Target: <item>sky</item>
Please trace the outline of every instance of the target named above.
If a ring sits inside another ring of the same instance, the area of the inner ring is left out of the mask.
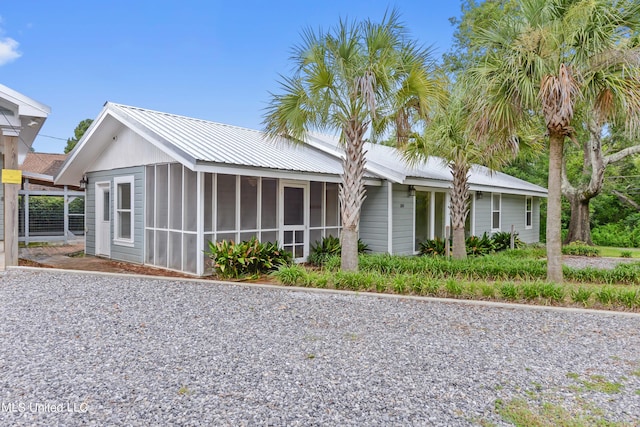
[[[432,46],[436,59],[450,49],[454,29],[448,18],[460,16],[460,0],[399,0],[394,3],[375,0],[274,1],[234,0],[112,0],[103,2],[59,0],[55,1],[22,0],[4,2],[0,7],[0,83],[51,107],[52,111],[34,144],[35,151],[51,153],[62,152],[78,123],[85,118],[95,119],[107,101],[255,129],[262,129],[262,117],[269,100],[269,93],[278,93],[280,75],[292,75],[291,49],[301,41],[301,32],[306,29],[326,30],[336,25],[340,19],[381,21],[386,10],[396,7],[411,37],[425,46]]]

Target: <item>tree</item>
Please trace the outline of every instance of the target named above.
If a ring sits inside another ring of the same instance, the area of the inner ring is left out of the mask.
[[[448,18],[452,25],[456,27],[453,36],[453,42],[450,51],[443,55],[443,63],[448,72],[455,74],[462,72],[471,64],[478,60],[482,54],[482,47],[472,44],[472,35],[480,28],[485,28],[495,21],[501,20],[503,16],[513,13],[516,9],[516,0],[461,0],[461,5],[462,17],[459,19],[455,17]]]
[[[401,126],[407,123],[407,112],[417,108],[426,114],[430,101],[440,93],[441,84],[429,66],[431,62],[430,52],[409,41],[396,11],[391,11],[379,24],[369,21],[349,23],[342,21],[327,32],[307,30],[303,33],[303,41],[293,52],[295,71],[292,77],[285,77],[281,83],[283,94],[273,94],[264,119],[266,131],[270,136],[286,136],[292,141],[301,141],[310,130],[337,131],[345,151],[339,196],[342,223],[341,244],[341,267],[345,270],[356,271],[358,266],[357,247],[360,212],[365,195],[364,181],[365,160],[364,143],[368,135],[373,141],[382,137],[392,126],[402,128],[397,135],[403,136],[408,131]]]
[[[622,148],[613,146],[608,155],[604,153],[607,147],[603,147],[603,125],[592,119],[588,124],[588,131],[589,137],[584,139],[582,146],[582,164],[580,168],[580,175],[575,184],[571,182],[567,169],[566,160],[563,164],[562,175],[562,193],[569,201],[571,208],[571,215],[568,232],[565,242],[581,241],[592,245],[590,221],[590,201],[602,192],[606,169],[610,164],[620,161],[629,156],[640,153],[640,145],[633,145]]]
[[[441,157],[452,173],[452,188],[450,200],[450,209],[453,234],[453,258],[458,259],[466,258],[465,224],[469,211],[469,172],[473,164],[480,164],[494,168],[499,168],[517,155],[519,146],[515,138],[499,140],[479,140],[475,138],[470,121],[472,103],[467,99],[471,89],[466,87],[464,77],[456,81],[448,98],[435,113],[425,128],[424,134],[406,147],[404,151],[405,159],[414,164],[421,160],[425,160],[431,155]]]
[[[636,129],[640,123],[639,111],[640,91],[637,85],[617,79],[618,73],[611,69],[623,68],[628,73],[637,77],[638,69],[631,64],[621,37],[633,26],[640,16],[640,4],[634,1],[590,0],[519,0],[516,12],[476,32],[472,37],[473,45],[483,51],[482,59],[472,70],[473,79],[479,89],[477,112],[478,129],[483,133],[502,134],[504,138],[513,135],[521,124],[537,117],[543,117],[548,137],[549,153],[548,199],[546,236],[547,250],[547,280],[555,282],[562,282],[562,262],[560,225],[562,168],[565,138],[575,138],[574,112],[582,102],[593,105],[597,113],[607,117],[611,116],[613,103],[634,107],[625,116],[628,129]]]
[[[67,139],[67,145],[65,146],[64,153],[66,154],[70,152],[75,147],[78,142],[82,137],[93,121],[92,119],[84,119],[77,125],[74,131],[74,137]]]

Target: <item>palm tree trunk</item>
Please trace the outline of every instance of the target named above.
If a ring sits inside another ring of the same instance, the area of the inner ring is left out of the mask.
[[[365,159],[364,154],[364,134],[367,127],[356,119],[351,119],[344,129],[345,143],[345,157],[343,161],[343,168],[342,181],[339,193],[342,223],[341,244],[341,269],[345,271],[358,271],[358,232],[361,208],[365,197],[364,176]]]
[[[561,188],[564,135],[556,131],[550,131],[549,140],[549,166],[547,220],[546,231],[547,265],[547,281],[552,282],[559,283],[563,282],[562,259],[561,224]]]
[[[453,187],[451,192],[450,209],[453,232],[453,259],[464,259],[467,257],[465,235],[465,224],[469,209],[468,200],[468,168],[465,164],[450,163],[453,181]]]

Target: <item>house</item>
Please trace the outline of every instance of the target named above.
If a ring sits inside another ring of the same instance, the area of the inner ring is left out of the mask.
[[[205,249],[208,241],[226,240],[242,241],[254,236],[263,241],[277,241],[299,261],[309,254],[310,245],[328,235],[338,235],[340,228],[338,189],[342,168],[340,147],[336,138],[317,134],[310,135],[304,144],[294,145],[283,139],[270,140],[261,132],[202,120],[107,102],[102,111],[72,152],[55,179],[57,184],[74,185],[81,181],[86,182],[86,253],[202,275],[206,273]],[[367,163],[365,177],[367,196],[361,214],[360,237],[373,251],[400,254],[416,254],[419,242],[427,238],[442,237],[449,222],[448,203],[451,174],[438,158],[415,167],[406,166],[395,148],[367,144]],[[513,224],[523,241],[538,242],[540,199],[546,197],[546,189],[501,173],[491,173],[488,169],[477,166],[471,171],[470,186],[473,196],[468,232],[474,234],[510,229]]]
[[[55,175],[59,172],[67,157],[67,154],[53,153],[27,152],[23,163],[20,168],[22,171],[22,190],[49,190],[57,188],[62,190],[65,186],[55,186],[53,182]],[[75,183],[72,187],[79,190],[79,183]]]
[[[2,140],[0,144],[0,165],[2,169],[2,185],[0,185],[0,236],[0,270],[6,266],[18,265],[18,192],[20,188],[21,180],[19,169],[50,112],[50,108],[18,92],[0,84],[0,128]]]

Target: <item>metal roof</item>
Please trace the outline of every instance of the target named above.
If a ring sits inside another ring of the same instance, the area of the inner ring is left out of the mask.
[[[209,121],[116,104],[108,103],[107,108],[119,115],[125,115],[156,136],[177,149],[195,163],[200,162],[247,166],[290,171],[309,172],[324,174],[339,175],[342,171],[341,163],[331,156],[305,144],[293,144],[283,138],[271,139],[262,132]]]
[[[193,118],[108,102],[99,116],[79,143],[56,179],[74,180],[78,171],[71,171],[69,165],[77,157],[87,163],[89,159],[80,155],[95,129],[109,115],[150,141],[174,158],[192,169],[200,165],[222,165],[336,176],[341,176],[344,152],[336,136],[314,133],[310,133],[303,143],[295,144],[284,138],[269,138],[264,132]],[[419,164],[411,166],[404,161],[399,150],[393,147],[366,143],[366,177],[387,179],[392,182],[427,186],[450,187],[452,179],[449,169],[441,158],[431,157]],[[469,180],[472,190],[489,191],[495,187],[507,193],[546,195],[546,189],[503,173],[493,172],[481,166],[473,166]],[[95,156],[99,155],[100,150],[94,150]]]
[[[394,182],[405,183],[409,180],[415,185],[426,179],[422,184],[427,185],[437,182],[450,188],[452,181],[452,175],[446,163],[442,158],[431,156],[425,161],[410,165],[404,161],[401,151],[394,147],[376,144],[366,143],[365,147],[368,170],[376,173]],[[512,192],[532,194],[543,196],[547,195],[547,189],[501,172],[497,172],[483,166],[473,165],[470,171],[469,183],[472,190],[489,191],[488,187],[498,188]],[[313,134],[308,137],[308,143],[328,153],[339,156],[342,151],[337,139],[325,135]]]

